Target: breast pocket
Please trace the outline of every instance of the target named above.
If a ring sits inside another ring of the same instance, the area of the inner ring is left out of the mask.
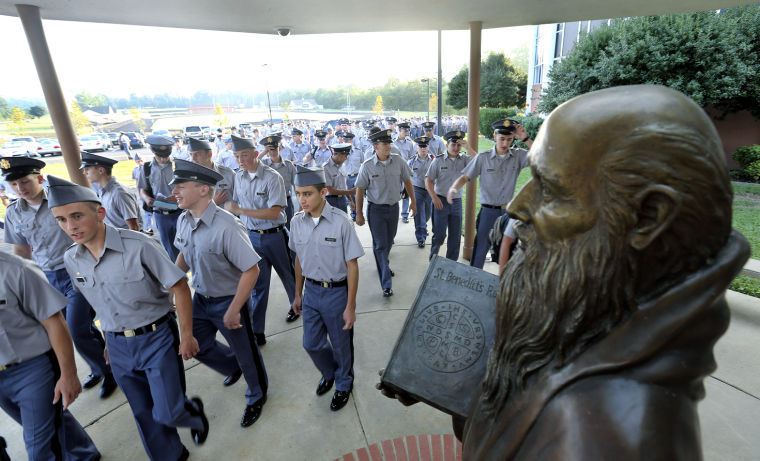
[[[103,277],[103,283],[108,285],[114,291],[116,295],[129,302],[137,300],[144,296],[145,288],[145,279],[147,275],[143,267],[126,271],[120,271],[109,274]]]

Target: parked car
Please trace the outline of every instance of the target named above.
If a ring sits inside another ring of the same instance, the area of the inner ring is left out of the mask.
[[[27,146],[27,151],[29,154],[29,156],[35,156],[37,149],[37,143],[34,137],[28,136],[17,137],[11,138],[10,142],[25,142]]]
[[[59,143],[57,139],[43,139],[38,139],[37,144],[38,144],[37,153],[42,157],[48,156],[62,155],[62,150]]]
[[[103,141],[100,137],[92,135],[80,137],[80,149],[84,152],[92,152],[97,151],[106,152],[106,147]]]
[[[25,141],[11,141],[7,142],[0,147],[0,156],[7,157],[14,157],[25,156],[29,157],[34,156],[28,152],[28,143]]]
[[[111,141],[107,134],[105,133],[93,133],[90,135],[98,137],[102,140],[103,144],[105,147],[105,151],[110,150],[111,146]]]
[[[141,134],[136,132],[126,132],[125,134],[129,137],[130,141],[130,147],[133,148],[143,148],[145,145],[144,140]]]
[[[117,133],[109,133],[107,134],[111,143],[111,146],[114,147],[119,148],[120,146],[119,138],[119,134]]]
[[[154,130],[152,131],[152,135],[157,135],[164,136],[172,138],[173,137],[169,130],[164,129],[160,129],[158,130]]]
[[[199,138],[203,138],[203,129],[199,126],[186,126],[183,132],[184,143],[188,143],[190,137]]]

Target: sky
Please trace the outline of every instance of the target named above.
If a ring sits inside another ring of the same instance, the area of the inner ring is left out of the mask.
[[[165,93],[188,96],[198,91],[218,92],[279,90],[290,89],[328,88],[351,84],[365,88],[384,84],[391,76],[403,81],[437,75],[437,35],[436,31],[277,36],[226,32],[58,21],[42,21],[59,79],[68,100],[79,92],[102,93],[110,97],[127,97],[131,93],[146,95]],[[3,70],[0,74],[0,96],[19,98],[43,97],[41,88],[20,20],[16,17],[0,16],[0,41],[3,45]],[[442,36],[442,69],[444,79],[449,80],[469,61],[469,31],[443,31]],[[526,46],[532,39],[534,26],[483,30],[481,47],[484,55],[491,51],[509,53],[513,48]]]

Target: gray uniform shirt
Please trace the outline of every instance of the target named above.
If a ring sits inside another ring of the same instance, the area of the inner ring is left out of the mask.
[[[447,152],[447,147],[445,142],[440,136],[434,135],[432,140],[430,140],[428,144],[429,150],[429,155],[436,157],[443,154],[444,156]]]
[[[303,212],[296,213],[291,222],[289,246],[298,256],[303,276],[318,281],[340,281],[347,278],[347,266],[346,262],[363,256],[364,252],[353,224],[347,214],[333,207],[329,203],[325,202],[322,213],[316,226],[310,214]]]
[[[281,210],[277,219],[271,220],[259,219],[241,215],[240,219],[248,229],[257,230],[263,230],[273,228],[283,224],[287,221],[285,211],[287,197],[283,179],[275,170],[263,163],[259,163],[257,170],[253,173],[241,170],[237,172],[235,179],[235,194],[233,199],[241,208],[260,210],[280,206]]]
[[[126,229],[128,228],[126,221],[128,219],[138,219],[139,213],[136,197],[114,178],[112,177],[108,182],[98,193],[101,199],[101,202],[106,211],[105,222],[115,227]]]
[[[278,173],[283,179],[284,186],[286,190],[286,195],[290,198],[296,172],[296,169],[292,161],[284,159],[278,163],[273,162],[269,157],[265,157],[262,162],[269,166]]]
[[[408,163],[412,171],[412,185],[418,187],[425,188],[425,180],[429,167],[433,160],[429,154],[424,158],[420,158],[419,155],[415,155],[413,159]]]
[[[495,148],[479,153],[463,172],[470,181],[481,175],[479,198],[481,204],[500,206],[508,204],[514,195],[517,179],[522,169],[528,165],[527,150],[513,147],[504,155],[498,155]]]
[[[297,164],[302,164],[305,156],[310,153],[312,149],[310,144],[302,141],[299,145],[294,142],[291,142],[288,146],[293,155],[292,161]]]
[[[414,142],[407,135],[403,140],[397,139],[392,143],[399,151],[404,159],[408,161],[414,156],[416,155],[416,146]]]
[[[71,239],[60,227],[48,207],[47,192],[43,191],[44,197],[38,210],[31,208],[25,200],[20,198],[9,206],[6,211],[5,220],[4,239],[6,243],[22,245],[28,245],[32,247],[32,259],[44,271],[58,270],[64,267],[63,257],[66,250],[72,243]]]
[[[347,175],[354,175],[358,174],[358,172],[363,161],[364,161],[362,151],[353,146],[347,158],[344,163],[345,169]]]
[[[41,323],[65,307],[69,301],[50,284],[38,267],[31,262],[8,253],[0,252],[0,366],[19,363],[47,352],[51,347],[46,331]]]
[[[376,155],[363,163],[360,169],[355,185],[356,188],[366,190],[367,200],[375,204],[384,204],[391,205],[397,203],[400,199],[400,189],[402,184],[411,179],[411,170],[408,164],[404,161],[402,157],[396,154],[390,154],[384,165]]]
[[[232,201],[234,194],[234,188],[235,178],[236,172],[232,169],[222,164],[213,161],[212,167],[217,173],[221,174],[223,178],[215,186],[217,191],[221,191],[223,190],[228,192],[228,201]]]
[[[191,286],[197,293],[213,297],[230,296],[235,294],[242,273],[257,264],[261,258],[253,248],[245,227],[239,219],[211,202],[197,222],[188,211],[184,211],[178,219],[174,244],[180,251],[193,274]]]
[[[153,160],[151,160],[150,175],[149,181],[155,198],[168,197],[172,196],[172,191],[173,187],[168,184],[173,180],[173,168],[171,162],[162,165]],[[137,181],[137,187],[143,189],[147,189],[148,183],[145,177],[144,168],[140,168],[140,174]]]
[[[318,147],[313,154],[314,163],[318,166],[322,166],[332,155],[332,151],[328,148],[322,149]]]
[[[66,251],[64,260],[73,284],[84,296],[97,312],[103,331],[121,331],[137,328],[153,322],[168,313],[171,305],[166,287],[171,287],[186,276],[169,258],[159,242],[139,232],[121,229],[106,225],[105,247],[98,260],[94,259],[87,249],[82,245],[76,244]]]
[[[336,189],[347,190],[347,183],[346,181],[347,177],[342,164],[338,165],[330,158],[323,166],[326,182],[326,186],[332,187]]]
[[[461,176],[462,172],[469,163],[471,158],[465,155],[459,155],[455,158],[450,158],[447,154],[444,156],[434,158],[430,165],[426,176],[430,178],[434,184],[434,190],[437,195],[443,196],[447,196],[449,190],[456,180]],[[461,198],[461,188],[454,196],[454,198]]]

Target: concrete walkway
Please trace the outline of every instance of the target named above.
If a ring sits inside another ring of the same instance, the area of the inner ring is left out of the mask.
[[[287,299],[279,279],[273,278],[266,332],[269,340],[262,350],[270,381],[269,398],[260,420],[248,429],[238,426],[244,407],[244,379],[228,389],[222,386],[223,377],[194,360],[186,362],[188,395],[202,396],[211,424],[211,432],[205,445],[196,448],[191,442],[188,429],[179,432],[195,460],[332,460],[352,453],[359,459],[369,452],[369,459],[408,459],[399,452],[410,447],[411,436],[440,434],[444,436],[416,437],[415,450],[422,450],[422,440],[431,440],[431,454],[436,441],[444,441],[439,453],[449,453],[451,428],[449,416],[422,404],[405,407],[380,395],[373,387],[378,380],[377,371],[384,367],[427,267],[429,247],[418,249],[414,240],[412,224],[399,223],[399,232],[390,259],[396,273],[393,298],[383,298],[377,277],[368,227],[358,228],[367,255],[359,259],[360,277],[355,338],[355,385],[350,403],[340,412],[330,412],[329,407],[332,392],[317,398],[314,393],[320,377],[301,345],[301,321],[286,324]],[[708,397],[699,405],[705,460],[757,460],[760,452],[760,438],[755,425],[760,415],[760,300],[730,291],[728,297],[733,316],[730,328],[714,349],[720,369],[705,382]],[[96,389],[82,393],[71,409],[94,440],[106,460],[146,460],[145,454],[125,398],[119,391],[105,401],[99,400]],[[20,427],[0,411],[0,435],[7,437],[12,460],[26,460]],[[89,372],[83,362],[78,360],[79,374],[83,378]],[[486,270],[496,272],[497,264],[486,262]]]

